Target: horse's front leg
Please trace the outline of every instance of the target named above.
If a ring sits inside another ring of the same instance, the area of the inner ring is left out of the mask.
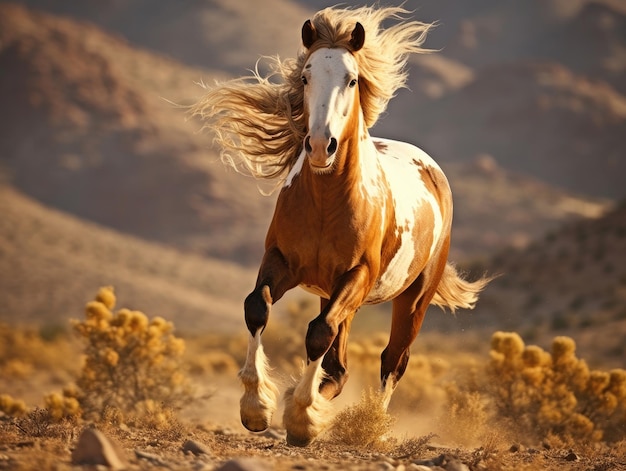
[[[340,331],[342,332],[341,345],[345,345],[349,324],[353,315],[363,302],[371,286],[367,267],[360,265],[349,271],[339,279],[336,288],[321,314],[309,324],[306,340],[306,346],[308,361],[307,367],[297,385],[286,392],[284,418],[284,424],[287,431],[287,440],[290,445],[306,446],[327,427],[330,417],[330,400],[339,393],[343,384],[341,380],[345,371],[325,371],[323,364],[328,367],[331,362],[324,362],[325,356],[334,343]],[[341,383],[340,387],[329,387],[335,375],[337,375],[337,386]]]
[[[240,379],[244,388],[244,393],[240,401],[240,413],[242,424],[250,431],[259,432],[265,430],[270,426],[273,414],[277,406],[278,390],[270,376],[268,361],[262,346],[261,335],[267,324],[272,304],[280,299],[285,292],[297,285],[284,258],[278,249],[271,249],[266,252],[259,272],[255,289],[246,299],[244,305],[246,325],[250,334],[245,364],[239,374]]]

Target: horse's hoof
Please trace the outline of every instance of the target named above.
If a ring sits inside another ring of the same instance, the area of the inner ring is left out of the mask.
[[[286,440],[288,445],[290,446],[299,447],[306,447],[312,443],[313,439],[314,438],[305,438],[296,436],[288,432],[287,433]]]
[[[244,427],[248,430],[252,432],[262,432],[268,429],[271,423],[271,418],[269,419],[262,417],[247,418],[241,417],[241,421]]]

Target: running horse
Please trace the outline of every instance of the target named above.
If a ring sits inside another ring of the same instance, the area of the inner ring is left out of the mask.
[[[257,432],[268,429],[277,406],[278,390],[270,376],[268,362],[262,346],[262,334],[268,322],[272,305],[297,285],[320,297],[320,314],[309,323],[305,341],[307,362],[301,378],[285,395],[284,423],[289,445],[306,446],[324,429],[330,417],[329,401],[340,394],[347,379],[347,342],[352,320],[361,305],[393,300],[390,340],[381,356],[382,401],[385,409],[406,368],[411,344],[419,333],[429,303],[452,309],[473,307],[488,279],[466,282],[448,260],[452,215],[452,198],[449,183],[437,163],[423,151],[407,143],[372,137],[368,132],[397,90],[406,83],[405,65],[409,55],[425,51],[420,47],[432,25],[406,19],[407,10],[397,7],[327,8],[305,22],[302,28],[302,46],[296,59],[271,58],[273,66],[265,77],[255,70],[251,76],[217,83],[190,109],[214,132],[224,161],[259,178],[277,178],[281,188],[265,242],[265,251],[254,290],[245,298],[244,309],[249,341],[245,364],[239,375],[245,391],[240,402],[241,421],[247,429]],[[381,27],[385,20],[395,21],[390,27]]]

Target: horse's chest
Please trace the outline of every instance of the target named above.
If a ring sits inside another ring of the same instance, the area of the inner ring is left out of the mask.
[[[291,236],[281,244],[281,249],[290,262],[290,265],[300,271],[303,277],[323,280],[351,267],[357,262],[363,246],[362,236],[359,230],[347,219],[344,224],[312,224],[306,227],[294,228]]]
[[[282,214],[283,227],[278,231],[278,246],[290,267],[300,281],[303,288],[323,297],[328,297],[337,278],[360,262],[367,244],[364,239],[368,232],[363,229],[368,221],[359,219],[353,211],[346,210],[340,215],[327,214],[321,215],[314,210],[303,206],[296,211]]]

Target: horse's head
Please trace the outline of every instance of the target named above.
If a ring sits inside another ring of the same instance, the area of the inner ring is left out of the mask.
[[[304,86],[304,99],[308,122],[308,131],[304,141],[304,148],[314,173],[327,173],[332,171],[337,153],[349,131],[355,131],[351,126],[358,126],[358,117],[359,95],[357,62],[353,54],[363,46],[365,35],[364,28],[360,23],[356,23],[347,48],[339,47],[328,48],[324,47],[315,50],[311,53],[302,70],[302,79]],[[317,40],[317,32],[309,19],[302,28],[303,45],[309,50]]]

